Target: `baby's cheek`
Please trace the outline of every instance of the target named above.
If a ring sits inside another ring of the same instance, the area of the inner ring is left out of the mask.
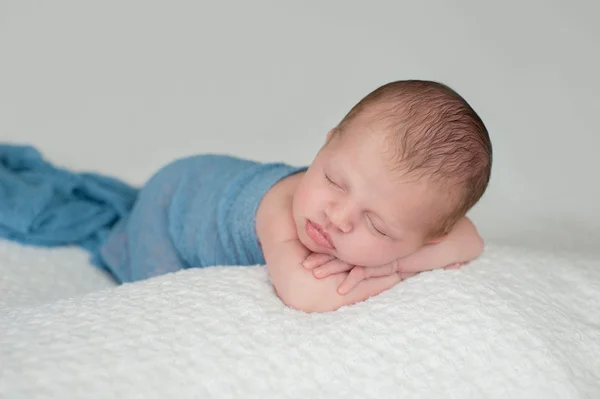
[[[298,215],[305,212],[306,208],[307,198],[306,200],[306,195],[304,191],[300,189],[299,189],[294,193],[293,204],[293,209],[295,214]]]
[[[341,250],[340,256],[349,259],[345,262],[364,266],[380,266],[390,262],[395,259],[390,259],[392,255],[389,250],[373,240],[372,239],[357,235],[351,239],[348,236],[348,240],[344,240],[343,247]]]
[[[319,207],[322,201],[322,195],[320,195],[319,191],[314,189],[310,187],[301,187],[297,192],[297,196],[298,208],[302,210],[314,211]]]

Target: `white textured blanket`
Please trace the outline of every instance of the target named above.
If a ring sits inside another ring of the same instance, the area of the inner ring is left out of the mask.
[[[7,308],[0,315],[0,398],[70,397],[203,398],[524,398],[600,398],[600,261],[581,257],[545,254],[489,245],[483,257],[459,271],[433,271],[408,280],[389,291],[360,304],[331,313],[307,315],[284,307],[273,293],[264,267],[215,268],[187,271],[45,304]]]

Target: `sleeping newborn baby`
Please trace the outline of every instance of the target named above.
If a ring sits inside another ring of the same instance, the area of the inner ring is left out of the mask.
[[[109,177],[64,171],[50,165],[32,148],[0,146],[0,181],[6,201],[0,204],[0,236],[31,244],[54,245],[77,244],[93,252],[93,263],[107,270],[119,283],[132,282],[192,267],[266,264],[276,293],[286,305],[308,312],[330,311],[360,301],[389,289],[403,279],[423,271],[441,268],[454,268],[479,256],[484,247],[480,236],[465,214],[482,196],[489,181],[492,157],[491,142],[483,123],[466,101],[445,85],[427,81],[398,81],[382,86],[365,97],[327,135],[325,143],[309,167],[296,167],[281,163],[262,163],[225,155],[205,154],[180,159],[162,168],[139,190]]]
[[[360,101],[340,123],[328,133],[325,143],[309,167],[298,168],[283,164],[263,164],[228,156],[208,154],[178,160],[160,170],[141,190],[131,213],[115,226],[100,252],[107,268],[122,281],[134,281],[190,267],[266,264],[276,292],[287,305],[306,311],[327,311],[360,301],[388,289],[406,277],[421,271],[457,265],[476,258],[482,252],[482,240],[465,214],[483,194],[490,176],[491,144],[484,125],[468,104],[451,89],[433,82],[401,81],[383,86]]]
[[[265,196],[258,209],[256,227],[274,286],[282,300],[293,307],[310,311],[324,311],[360,301],[388,289],[403,279],[419,272],[439,268],[455,268],[479,256],[483,249],[483,241],[465,214],[482,197],[490,178],[492,155],[491,143],[484,124],[468,104],[448,87],[432,82],[400,81],[379,88],[360,101],[338,125],[328,133],[326,142],[307,170],[287,177],[276,184]]]

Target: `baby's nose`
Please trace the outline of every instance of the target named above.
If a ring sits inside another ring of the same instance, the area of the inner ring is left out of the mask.
[[[329,219],[333,225],[343,232],[346,233],[351,232],[352,228],[351,216],[348,207],[340,207],[336,209],[331,209],[328,213]]]
[[[346,221],[343,220],[343,221],[337,224],[338,228],[343,232],[345,233],[349,233],[352,229],[352,226],[350,222]]]

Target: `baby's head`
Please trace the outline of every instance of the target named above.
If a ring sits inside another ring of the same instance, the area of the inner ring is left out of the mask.
[[[329,253],[348,263],[367,266],[382,265],[414,252],[424,245],[438,240],[450,231],[453,227],[481,197],[485,191],[490,177],[492,160],[492,146],[483,122],[463,98],[445,85],[428,81],[398,81],[380,87],[361,100],[327,136],[327,140],[314,159],[295,192],[293,212],[299,238],[306,247],[314,252]],[[321,245],[311,237],[315,229],[324,231],[330,245]]]

